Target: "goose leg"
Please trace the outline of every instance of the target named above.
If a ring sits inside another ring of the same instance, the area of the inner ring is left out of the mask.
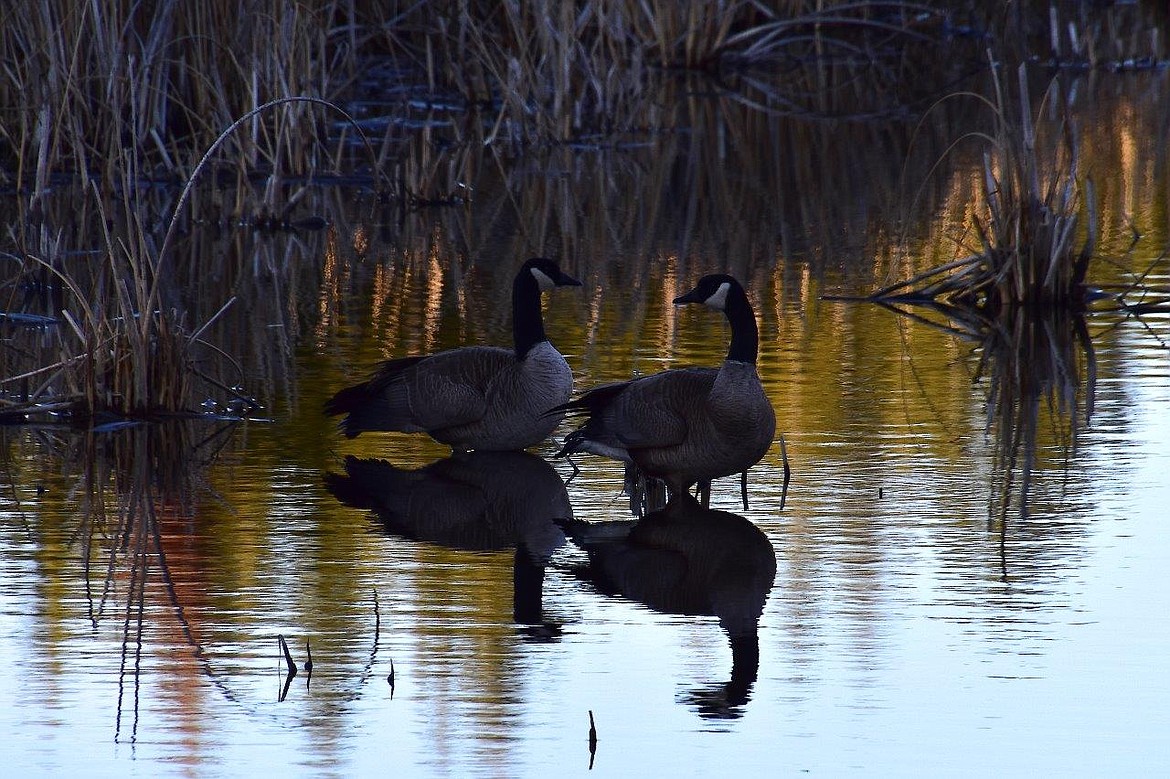
[[[745,511],[749,510],[747,491],[747,479],[748,471],[745,469],[741,474],[741,494],[743,505]]]
[[[655,511],[665,507],[669,499],[667,483],[659,479],[647,477],[645,481],[646,508],[651,511]]]
[[[576,476],[580,473],[580,469],[572,459],[570,455],[566,455],[565,458],[572,467],[573,471],[565,481],[566,488]]]

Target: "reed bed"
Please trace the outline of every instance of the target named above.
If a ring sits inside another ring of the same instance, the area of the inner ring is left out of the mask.
[[[300,95],[341,103],[351,97],[372,108],[368,120],[384,129],[383,165],[403,164],[419,123],[442,122],[454,143],[572,141],[661,126],[667,113],[655,99],[664,74],[701,71],[715,78],[709,88],[728,91],[768,111],[820,112],[826,92],[850,80],[832,69],[845,70],[879,92],[910,86],[924,71],[989,42],[1002,54],[1081,66],[1118,67],[1160,62],[1167,11],[1157,3],[1091,9],[1084,3],[1071,10],[1039,0],[1019,0],[993,13],[965,0],[793,0],[764,4],[742,0],[665,0],[582,3],[516,3],[323,0],[288,3],[269,0],[95,4],[81,0],[40,0],[0,12],[0,54],[9,65],[0,87],[0,174],[21,190],[42,191],[55,173],[115,182],[122,148],[137,146],[142,176],[182,181],[224,126],[270,99]],[[223,155],[238,175],[276,171],[297,175],[339,169],[346,131],[305,105],[255,120]]]
[[[47,0],[9,7],[0,20],[0,51],[8,65],[7,78],[0,82],[0,139],[3,143],[3,173],[18,190],[42,194],[55,174],[70,172],[81,182],[95,176],[109,188],[122,180],[126,149],[133,147],[140,166],[134,172],[140,179],[181,181],[188,177],[200,155],[232,120],[271,99],[294,95],[327,96],[340,90],[356,65],[352,48],[329,38],[345,26],[346,3],[205,2],[101,3]],[[300,175],[328,167],[327,125],[305,105],[267,117],[233,139],[224,157],[240,170],[278,170]]]
[[[0,90],[0,181],[18,204],[6,231],[7,321],[41,322],[37,364],[28,364],[29,349],[5,358],[0,414],[69,412],[75,421],[97,424],[105,415],[139,418],[196,411],[210,386],[223,403],[248,403],[233,357],[207,338],[235,304],[229,294],[193,310],[183,302],[173,236],[208,222],[210,201],[228,223],[286,228],[310,178],[331,172],[396,201],[400,225],[412,209],[488,201],[476,188],[488,166],[511,167],[521,151],[539,167],[552,149],[569,149],[563,168],[583,165],[577,153],[621,153],[624,144],[657,143],[674,133],[666,152],[681,158],[660,170],[678,185],[641,215],[673,224],[681,210],[672,197],[684,191],[688,220],[705,219],[708,200],[743,200],[750,192],[713,174],[728,156],[756,144],[802,153],[823,127],[912,115],[975,62],[951,56],[949,69],[938,69],[939,53],[1005,34],[973,4],[803,0],[771,4],[726,0],[715,10],[700,0],[596,3],[365,2],[361,0],[279,3],[268,0],[96,4],[79,0],[45,0],[0,12],[0,54],[8,65]],[[1016,226],[1057,225],[1037,256],[1059,254],[1077,226],[1064,220],[1073,200],[1059,183],[1040,193],[1040,211],[1032,208],[1028,137],[987,166],[988,244],[999,246]],[[784,137],[758,118],[716,124],[718,138],[684,139],[711,109],[710,93],[741,107],[738,117],[792,117],[812,122]],[[810,182],[766,183],[755,197],[782,199],[792,227],[783,231],[787,248],[799,252]],[[581,215],[531,205],[540,215],[523,229],[523,242],[541,248],[563,244]],[[1077,37],[1077,52],[1090,51],[1089,40],[1155,46],[1158,36],[1126,37],[1119,26],[1099,25]],[[232,195],[193,191],[190,212],[172,193],[204,166]],[[376,154],[355,153],[354,124],[338,121],[314,103],[343,104],[373,138]],[[1067,17],[1036,12],[1044,3],[1019,3],[1034,38],[1046,25],[1070,29]],[[595,202],[613,201],[615,225],[631,219],[622,191],[598,177]],[[1000,301],[1021,296],[1015,279],[983,294]],[[836,212],[830,208],[815,217],[825,236],[833,236]],[[42,291],[40,307],[14,304],[34,288]],[[1083,266],[1073,263],[1069,287],[1080,284]],[[70,211],[54,204],[71,195],[81,202]],[[753,258],[773,250],[749,245],[743,256]],[[216,355],[217,371],[208,371],[201,355]],[[509,184],[514,203],[531,196]],[[546,193],[564,184],[550,181],[536,189]],[[221,147],[211,161],[202,156],[213,144]],[[221,135],[246,116],[240,131]]]

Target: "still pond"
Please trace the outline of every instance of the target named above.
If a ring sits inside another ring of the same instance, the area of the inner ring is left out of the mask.
[[[733,145],[715,152],[699,132],[614,149],[554,150],[539,168],[484,174],[470,203],[394,218],[366,195],[325,187],[310,199],[332,227],[319,233],[191,235],[186,250],[203,274],[192,285],[194,319],[207,320],[229,287],[239,302],[215,327],[262,406],[244,422],[204,420],[85,434],[44,425],[0,428],[0,751],[11,776],[285,776],[1150,775],[1164,770],[1170,721],[1170,588],[1170,315],[1090,311],[1091,358],[1071,347],[1067,382],[1035,402],[1036,432],[1010,460],[988,391],[996,371],[1027,371],[1013,362],[979,366],[988,344],[962,337],[936,315],[825,300],[825,294],[864,292],[959,255],[979,172],[952,158],[907,223],[896,223],[885,153],[871,131],[840,127],[797,139],[817,150],[806,170],[778,152],[764,166]],[[552,458],[568,426],[528,453],[447,460],[449,450],[417,435],[369,434],[347,441],[321,412],[324,399],[383,359],[473,342],[509,344],[510,276],[528,254],[552,254],[585,285],[545,296],[545,327],[583,387],[685,364],[717,365],[728,349],[722,317],[669,305],[705,272],[729,271],[744,281],[761,329],[760,373],[777,415],[777,441],[750,475],[746,510],[735,478],[715,482],[710,514],[685,520],[691,551],[660,560],[622,554],[621,539],[631,520],[620,467],[595,457]],[[1119,284],[1139,272],[1150,287],[1170,288],[1166,225],[1165,134],[1141,123],[1166,86],[1141,84],[1096,96],[1081,165],[1103,171],[1100,283]],[[705,570],[716,550],[738,562],[741,577]],[[379,461],[343,479],[348,455]],[[287,680],[282,637],[299,672]],[[424,521],[403,506],[432,508]]]

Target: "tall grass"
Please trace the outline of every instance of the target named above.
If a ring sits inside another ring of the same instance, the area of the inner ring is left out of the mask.
[[[175,260],[171,250],[181,214],[201,172],[207,168],[219,147],[229,141],[236,130],[260,112],[317,103],[337,111],[330,103],[306,96],[273,100],[250,111],[226,128],[202,157],[176,202],[166,231],[157,247],[143,221],[146,202],[133,175],[140,161],[132,150],[123,156],[121,185],[110,213],[101,197],[95,199],[103,239],[97,254],[104,259],[91,267],[88,283],[61,267],[58,247],[41,247],[41,252],[25,250],[29,262],[50,272],[68,293],[58,315],[67,327],[59,328],[61,358],[55,363],[2,381],[3,385],[36,376],[45,378],[36,391],[24,394],[23,406],[28,412],[43,412],[42,395],[50,395],[54,412],[68,412],[74,421],[99,422],[103,414],[139,418],[180,413],[194,413],[193,375],[247,401],[239,393],[195,368],[193,355],[201,335],[232,301],[228,300],[211,319],[192,331],[185,326],[185,313],[163,301]],[[70,335],[77,337],[74,349],[69,348]]]
[[[182,180],[219,131],[235,118],[272,99],[302,94],[335,102],[364,93],[396,114],[383,118],[389,152],[412,133],[406,120],[413,101],[443,107],[459,143],[568,141],[621,130],[656,128],[664,116],[655,94],[663,73],[700,70],[717,78],[710,87],[745,94],[765,109],[784,112],[817,110],[818,95],[830,88],[825,69],[841,68],[884,88],[955,59],[967,41],[988,41],[1003,54],[1017,46],[1021,58],[1046,57],[1103,67],[1159,59],[1166,11],[1158,5],[1062,10],[1044,0],[1016,0],[1006,13],[962,0],[929,3],[906,0],[787,0],[767,4],[744,0],[613,0],[606,2],[530,2],[310,0],[226,0],[94,3],[87,0],[41,0],[0,10],[0,55],[7,64],[0,86],[0,173],[21,189],[41,191],[53,173],[65,171],[113,182],[121,150],[132,144],[138,151],[144,176]],[[237,173],[274,170],[300,175],[333,167],[338,131],[305,105],[276,116],[261,117],[225,151]],[[898,60],[918,51],[909,71]]]
[[[451,131],[459,143],[561,141],[658,126],[663,113],[654,99],[663,72],[694,69],[722,76],[755,68],[774,74],[783,68],[797,95],[819,88],[798,64],[810,58],[866,60],[884,57],[899,44],[940,38],[941,13],[923,4],[885,0],[794,0],[766,5],[745,0],[563,3],[540,0],[534,3],[422,2],[227,0],[93,3],[82,0],[44,0],[0,12],[0,55],[9,65],[0,87],[0,172],[21,189],[42,191],[53,172],[115,181],[121,149],[136,146],[144,177],[180,180],[189,175],[198,155],[231,120],[274,98],[302,95],[338,102],[361,85],[398,115],[385,117],[386,137],[400,143],[411,101],[455,109]],[[329,168],[338,132],[303,105],[273,117],[261,117],[225,151],[239,174],[277,171],[300,175]],[[395,63],[380,83],[369,83],[367,75],[385,61]],[[937,29],[924,34],[923,18],[933,19]]]
[[[201,371],[195,352],[215,352],[203,339],[233,304],[226,293],[204,312],[187,311],[161,281],[177,271],[172,242],[191,220],[159,227],[185,203],[157,186],[191,181],[200,166],[237,185],[228,212],[279,225],[297,195],[281,200],[286,180],[357,166],[349,153],[352,130],[329,119],[310,103],[343,100],[380,132],[375,176],[389,175],[402,206],[465,203],[484,166],[508,164],[482,149],[611,148],[667,130],[692,130],[708,101],[695,95],[716,92],[758,116],[790,115],[856,119],[902,112],[925,94],[901,88],[956,39],[958,12],[907,2],[868,0],[791,0],[771,5],[739,0],[712,4],[698,0],[585,3],[376,2],[359,0],[132,3],[45,0],[0,11],[0,56],[7,65],[0,87],[0,178],[22,201],[7,230],[8,268],[18,267],[12,290],[43,284],[54,299],[43,314],[58,325],[44,337],[55,342],[56,355],[3,376],[7,393],[19,386],[17,407],[67,406],[83,419],[190,412],[197,401],[195,385],[212,385],[231,396],[233,382]],[[999,247],[1017,227],[1036,233],[1055,223],[1048,246],[1037,240],[1037,257],[1060,255],[1075,226],[1064,220],[1076,195],[1061,185],[1042,191],[1026,167],[1032,149],[1026,135],[1016,153],[1008,135],[987,170],[987,246]],[[687,219],[703,218],[707,197],[729,199],[741,186],[716,175],[728,153],[758,143],[799,153],[819,129],[806,126],[783,138],[770,127],[716,121],[718,137],[668,144],[681,163],[658,171],[680,186],[649,207],[651,218],[675,219],[677,191],[686,193]],[[548,246],[571,225],[554,224],[573,210],[550,215],[547,204],[532,206],[540,217],[522,226],[524,240]],[[811,207],[802,196],[808,181],[762,189],[761,197],[783,199],[794,226]],[[998,272],[1007,282],[977,289],[989,302],[1018,298],[1026,277]],[[631,219],[624,193],[599,178],[595,202],[613,201],[614,220]],[[83,202],[71,210],[54,205],[68,184]],[[248,184],[259,175],[267,183],[260,204]],[[101,262],[76,262],[77,251],[96,252]],[[239,117],[248,117],[237,133],[219,135]],[[387,62],[386,77],[370,80],[366,74]],[[214,143],[223,147],[213,161],[200,156]],[[832,208],[817,223],[832,234]],[[395,92],[395,99],[357,99],[378,92]],[[564,185],[551,180],[536,187],[538,194]],[[278,111],[260,111],[261,106],[292,99]],[[798,179],[820,176],[807,162]],[[1052,282],[1052,264],[1040,268],[1047,284]],[[1074,263],[1070,288],[1084,276]],[[530,197],[514,186],[508,197]],[[994,101],[1007,116],[1009,100]],[[421,125],[406,121],[421,110]],[[748,245],[745,257],[765,250]]]
[[[294,95],[329,97],[343,87],[357,63],[351,46],[329,37],[345,27],[349,3],[208,2],[94,3],[69,0],[47,1],[10,5],[0,18],[0,53],[7,64],[6,78],[0,81],[0,137],[7,160],[3,171],[19,189],[43,192],[52,174],[68,170],[83,180],[95,175],[109,187],[120,180],[125,151],[132,147],[141,167],[134,173],[146,180],[161,177],[177,182],[189,175],[199,155],[232,120],[272,98]],[[327,127],[305,106],[254,123],[249,132],[235,138],[227,157],[243,170],[276,169],[301,175],[328,165]]]
[[[988,107],[993,117],[993,129],[988,133],[973,131],[967,134],[984,143],[981,171],[982,213],[972,216],[971,229],[980,248],[979,252],[928,270],[872,293],[870,299],[882,301],[941,301],[949,305],[967,306],[993,317],[1018,308],[1083,310],[1091,296],[1085,282],[1098,238],[1098,219],[1093,182],[1080,174],[1079,131],[1061,93],[1060,79],[1050,80],[1038,110],[1034,109],[1026,64],[1016,70],[1016,94],[1011,97],[997,64],[993,62],[991,99],[967,93]]]

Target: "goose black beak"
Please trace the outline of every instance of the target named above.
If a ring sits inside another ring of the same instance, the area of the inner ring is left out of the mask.
[[[701,291],[697,288],[681,296],[677,297],[672,301],[675,306],[690,303],[704,303],[706,299],[700,292]]]
[[[557,286],[583,286],[582,282],[562,272],[561,272],[555,282]]]

